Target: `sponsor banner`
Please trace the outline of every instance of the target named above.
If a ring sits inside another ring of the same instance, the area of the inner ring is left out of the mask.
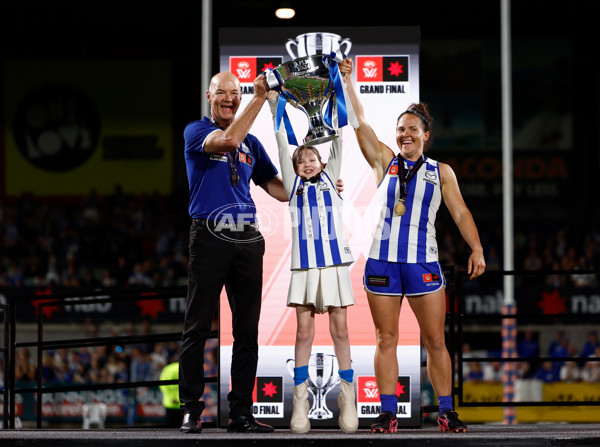
[[[134,392],[128,389],[81,391],[73,391],[53,393],[44,393],[42,399],[42,411],[43,419],[48,422],[82,420],[83,412],[83,405],[87,403],[105,403],[107,410],[107,421],[124,421],[132,410],[137,422],[164,420],[166,412],[162,403],[162,394],[158,387],[137,387]],[[37,398],[35,393],[16,394],[16,415],[23,420],[36,420],[37,403]],[[32,382],[17,382],[17,388],[36,385]],[[0,416],[2,416],[3,405],[0,405]],[[0,404],[4,397],[0,394]]]
[[[75,289],[55,288],[0,288],[0,303],[7,303],[10,298],[18,299],[21,304],[16,317],[19,322],[37,322],[38,313],[42,311],[47,322],[69,322],[80,318],[108,319],[116,321],[130,321],[133,316],[139,319],[147,318],[158,319],[164,322],[181,322],[185,312],[186,300],[184,289],[181,297],[93,303],[85,302],[110,297],[115,291],[107,291],[106,295],[96,296],[86,296],[87,291],[81,290],[81,297],[55,299],[52,294],[75,294],[79,292]],[[545,288],[521,286],[515,293],[519,313],[533,315],[600,315],[600,295],[596,288],[577,288],[573,287]],[[478,284],[476,290],[465,288],[464,296],[460,297],[465,315],[501,315],[504,298],[502,289]],[[414,342],[410,332],[417,328],[414,317],[401,317],[401,344],[409,344]],[[369,313],[363,315],[365,327],[353,327],[354,332],[361,337],[371,337],[372,325]],[[293,346],[295,325],[278,326],[278,335]],[[318,332],[317,337],[318,342],[328,341],[328,333]],[[348,315],[352,321],[360,316]],[[294,313],[288,310],[286,314],[286,322],[288,316]],[[36,297],[25,300],[20,297]],[[326,314],[321,320],[327,320]],[[348,313],[352,314],[352,307]]]
[[[588,288],[563,287],[559,288],[520,286],[515,292],[518,314],[536,315],[600,315],[600,294],[597,289]],[[476,291],[466,291],[463,299],[464,313],[470,315],[485,315],[502,314],[502,308],[504,297],[502,289],[479,286]]]
[[[589,383],[582,382],[580,383],[557,383],[543,384],[543,389],[542,398],[544,401],[557,402],[590,401],[600,402],[600,387],[597,382]],[[596,407],[599,411],[600,408]]]
[[[131,290],[107,290],[106,295],[86,296],[89,290],[80,290],[69,288],[58,288],[47,287],[43,288],[0,288],[0,303],[6,303],[11,297],[20,301],[19,311],[16,316],[18,322],[37,322],[39,312],[43,313],[45,322],[54,323],[70,322],[87,318],[98,320],[109,320],[117,322],[148,319],[179,323],[183,321],[186,305],[186,290],[182,289],[182,297],[148,299],[98,302],[85,302],[112,297],[115,293],[136,294]],[[55,299],[51,294],[62,294],[73,294],[82,293],[79,297]],[[146,296],[143,292],[139,292],[140,298]],[[20,298],[22,297],[31,298],[26,300]]]
[[[93,190],[100,194],[112,194],[119,185],[125,193],[153,193],[168,194],[172,191],[173,139],[171,124],[171,68],[168,60],[7,60],[3,62],[2,82],[3,116],[4,159],[0,160],[3,172],[0,177],[5,184],[0,187],[9,196],[17,196],[27,192],[42,196],[70,196],[87,195]]]
[[[18,417],[22,417],[23,415],[23,395],[19,394],[15,394],[15,416]],[[4,393],[0,394],[0,417],[4,416]]]
[[[561,153],[551,152],[542,155],[532,151],[520,151],[514,154],[513,183],[513,191],[516,202],[520,199],[550,200],[570,198],[574,179],[570,160]],[[458,178],[462,194],[467,201],[479,199],[486,201],[495,198],[501,198],[503,193],[502,176],[502,164],[501,153],[497,151],[474,155],[468,151],[439,151],[435,157],[438,161],[447,163],[452,167]]]
[[[517,415],[517,422],[524,423],[553,422],[598,422],[600,418],[600,406],[553,406],[551,402],[588,401],[600,402],[600,388],[597,383],[562,383],[542,383],[542,401],[549,404],[533,407],[516,407]],[[501,383],[481,383],[465,382],[463,386],[464,402],[477,402],[486,403],[503,401],[503,387]],[[503,420],[503,407],[462,407],[458,406],[457,410],[460,414],[462,419],[468,423],[499,422]]]

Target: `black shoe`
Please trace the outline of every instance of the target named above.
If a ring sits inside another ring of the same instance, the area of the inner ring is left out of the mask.
[[[199,416],[189,412],[185,412],[183,419],[183,422],[179,430],[183,433],[200,433],[202,430],[201,424],[201,420]]]
[[[395,414],[388,412],[382,412],[371,425],[371,429],[372,433],[396,433],[397,431],[398,422]]]
[[[227,430],[228,433],[270,433],[274,431],[273,427],[262,423],[258,421],[252,416],[238,416],[238,417],[231,419],[228,425]]]
[[[467,430],[467,425],[462,422],[458,417],[458,415],[455,411],[449,410],[445,410],[444,413],[439,415],[438,420],[438,426],[441,432],[445,432],[458,433],[460,432],[465,433]]]

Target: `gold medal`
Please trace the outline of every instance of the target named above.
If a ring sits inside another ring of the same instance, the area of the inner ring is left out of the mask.
[[[395,214],[401,216],[406,212],[406,208],[404,204],[404,200],[400,200],[400,202],[395,205],[394,210]]]
[[[398,156],[398,167],[399,197],[399,202],[394,207],[394,211],[396,215],[401,216],[405,214],[406,210],[405,201],[407,194],[407,184],[416,174],[424,162],[424,156],[421,156],[417,162],[411,167],[405,167],[405,161]]]

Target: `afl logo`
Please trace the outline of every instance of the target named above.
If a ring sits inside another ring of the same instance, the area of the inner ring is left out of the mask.
[[[68,85],[50,84],[35,89],[22,99],[16,110],[13,125],[13,132],[17,148],[24,158],[40,169],[53,172],[64,172],[78,167],[87,161],[96,149],[100,132],[100,121],[94,103],[80,91]]]
[[[371,60],[366,60],[364,63],[362,68],[365,78],[373,78],[377,76],[377,64],[375,61]]]
[[[376,381],[372,380],[367,380],[364,384],[364,389],[363,387],[364,394],[366,398],[373,399],[377,398],[379,394],[377,385]]]
[[[237,77],[241,80],[249,80],[251,77],[252,72],[252,68],[248,62],[246,61],[240,61],[237,65],[236,70],[237,73]]]
[[[211,213],[207,219],[214,224],[207,229],[215,236],[221,240],[243,243],[255,242],[276,233],[279,223],[276,215],[271,211],[267,209],[259,209],[253,204],[233,204],[222,206]],[[236,235],[240,232],[246,230],[249,226],[260,230],[255,237],[240,240]]]

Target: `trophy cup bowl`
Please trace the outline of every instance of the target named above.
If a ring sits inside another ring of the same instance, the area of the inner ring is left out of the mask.
[[[292,59],[309,56],[309,55],[328,54],[333,51],[341,51],[348,56],[352,43],[349,38],[342,39],[340,35],[327,32],[311,32],[299,35],[294,39],[289,39],[286,43],[286,48]],[[296,49],[296,53],[294,53],[294,46]]]
[[[332,97],[333,88],[330,84],[330,68],[323,60],[323,55],[313,55],[292,60],[282,64],[274,69],[279,75],[281,86],[285,91],[286,101],[296,108],[304,112],[308,119],[309,130],[301,146],[321,144],[330,141],[339,137],[339,133],[324,122],[323,115],[323,107]]]

